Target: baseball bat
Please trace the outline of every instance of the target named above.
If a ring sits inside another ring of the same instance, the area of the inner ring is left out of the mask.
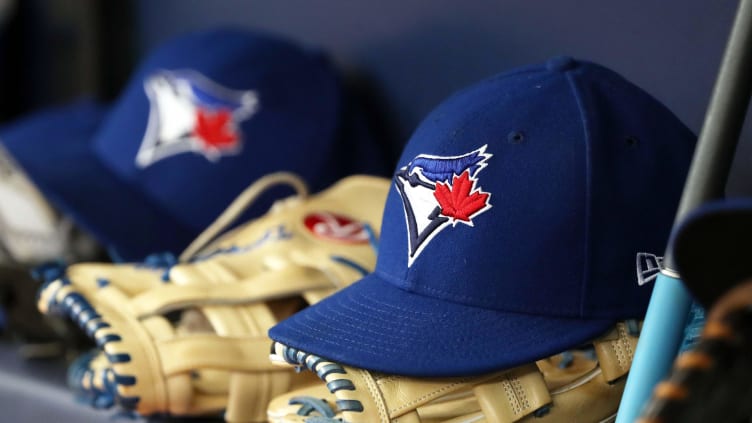
[[[752,0],[740,0],[733,26],[730,34],[693,158],[675,219],[674,226],[696,207],[710,200],[722,197],[746,113],[752,89]],[[638,417],[656,384],[668,374],[682,340],[683,328],[692,299],[680,280],[671,249],[667,247],[661,272],[656,280],[632,366],[620,405],[616,423],[633,423]]]

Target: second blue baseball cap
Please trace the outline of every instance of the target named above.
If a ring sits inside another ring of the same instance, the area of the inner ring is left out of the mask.
[[[605,332],[618,320],[643,317],[652,290],[636,283],[634,264],[637,252],[658,252],[665,247],[694,148],[695,136],[663,105],[615,72],[588,62],[560,56],[540,65],[524,67],[488,79],[455,94],[430,113],[413,134],[401,156],[385,208],[376,270],[357,283],[271,328],[270,337],[286,345],[348,365],[393,374],[420,376],[462,376],[505,369],[571,349]]]
[[[748,246],[752,237],[752,198],[730,198],[723,200],[718,200],[705,204],[688,214],[675,229],[671,239],[671,246],[681,278],[693,295],[707,310],[725,293],[737,284],[752,278],[752,252]]]
[[[166,42],[146,57],[90,142],[73,144],[44,142],[7,145],[9,151],[49,198],[77,223],[125,259],[139,259],[154,251],[179,252],[202,230],[249,184],[266,174],[277,171],[297,172],[316,191],[351,173],[384,174],[383,158],[361,153],[373,150],[358,143],[375,141],[342,138],[343,90],[338,72],[323,53],[268,34],[224,28],[191,33]],[[264,213],[272,197],[252,208],[248,217]],[[290,194],[280,190],[274,195]]]

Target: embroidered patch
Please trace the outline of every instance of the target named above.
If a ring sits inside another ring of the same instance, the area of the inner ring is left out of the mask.
[[[637,279],[639,287],[655,280],[660,272],[663,264],[663,258],[654,254],[649,253],[639,252],[636,257]]]
[[[319,238],[335,241],[356,244],[368,243],[369,239],[369,235],[363,223],[343,215],[329,212],[315,212],[304,217],[304,224],[307,229]]]
[[[478,175],[487,165],[487,160],[493,155],[486,152],[487,144],[478,149],[460,156],[452,156],[418,155],[406,166],[400,169],[395,176],[396,187],[402,199],[405,213],[408,236],[408,268],[414,262],[428,244],[443,230],[450,225],[454,228],[459,222],[472,227],[474,218],[491,208],[490,199],[492,193],[484,192],[478,184]]]
[[[189,70],[182,71],[161,71],[147,78],[144,84],[144,88],[150,103],[150,110],[146,131],[135,160],[137,167],[144,168],[162,159],[183,153],[190,152],[201,154],[212,162],[218,161],[222,156],[236,154],[242,150],[242,136],[239,123],[251,117],[258,110],[258,99],[256,93],[250,90],[240,91],[228,89],[219,85],[197,72]]]

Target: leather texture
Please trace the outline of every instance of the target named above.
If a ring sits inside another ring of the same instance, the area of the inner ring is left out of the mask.
[[[609,422],[615,417],[637,340],[624,322],[620,322],[609,332],[592,341],[593,351],[577,350],[498,372],[476,376],[452,378],[421,378],[387,375],[342,365],[275,343],[273,361],[290,364],[313,371],[326,383],[326,390],[320,386],[304,388],[285,394],[271,401],[268,411],[269,421],[277,423],[288,422],[306,422],[313,423],[334,422],[342,419],[347,422],[413,423],[464,422],[510,423],[515,422],[569,423]],[[331,412],[324,416],[310,407],[301,409],[300,398],[324,398]]]
[[[94,406],[116,405],[143,415],[167,414],[176,416],[217,415],[223,411],[225,419],[232,422],[265,421],[267,404],[274,397],[298,386],[313,383],[315,378],[293,378],[292,369],[275,366],[268,360],[270,341],[267,337],[267,330],[281,319],[355,281],[374,268],[376,256],[372,241],[379,228],[389,180],[367,176],[351,176],[320,193],[306,198],[293,197],[277,202],[267,214],[229,232],[185,262],[163,265],[131,264],[125,265],[81,264],[68,267],[64,276],[45,285],[41,292],[38,306],[42,312],[66,314],[79,323],[100,346],[102,353],[82,361],[73,383],[94,396]]]

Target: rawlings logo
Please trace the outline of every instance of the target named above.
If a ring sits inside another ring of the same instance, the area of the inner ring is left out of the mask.
[[[239,126],[240,122],[252,116],[258,108],[258,100],[255,91],[240,91],[230,90],[217,84],[195,71],[161,71],[148,78],[143,85],[150,104],[150,111],[145,135],[135,160],[138,167],[143,168],[165,158],[186,152],[193,152],[204,155],[209,161],[216,162],[223,156],[240,153],[242,137]]]
[[[348,243],[359,244],[369,242],[369,235],[363,223],[342,215],[329,212],[316,212],[306,216],[303,222],[306,228],[316,236],[324,239]]]
[[[400,169],[395,176],[396,187],[402,199],[406,218],[408,237],[408,268],[433,238],[448,226],[455,227],[459,222],[472,227],[474,218],[491,208],[490,199],[491,194],[482,190],[478,183],[478,175],[487,165],[487,160],[493,155],[485,152],[487,144],[465,155],[447,157],[428,155],[418,155],[406,166]]]

